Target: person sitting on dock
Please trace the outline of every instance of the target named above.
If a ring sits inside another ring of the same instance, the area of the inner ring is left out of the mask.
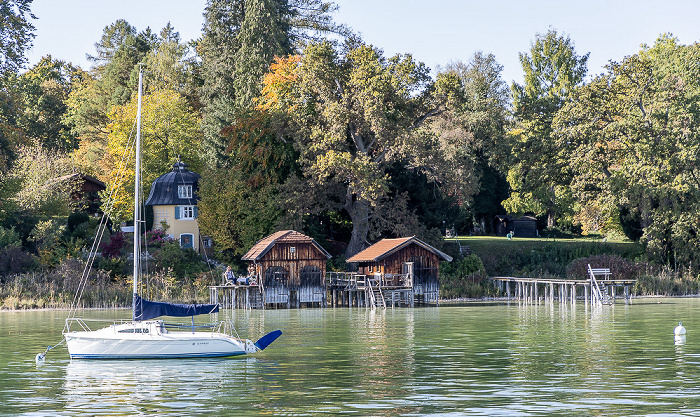
[[[225,285],[231,285],[235,284],[236,280],[235,274],[233,272],[231,268],[231,266],[227,266],[227,268],[223,275]]]

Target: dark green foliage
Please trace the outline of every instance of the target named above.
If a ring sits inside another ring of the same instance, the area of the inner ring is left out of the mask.
[[[42,58],[37,64],[17,78],[17,88],[20,98],[17,103],[16,112],[16,127],[22,131],[25,136],[39,141],[42,146],[49,149],[69,151],[78,147],[78,137],[72,133],[69,126],[62,120],[68,109],[66,102],[74,84],[83,80],[83,72],[79,68],[60,60],[54,60],[50,55]]]
[[[182,279],[186,277],[192,277],[201,272],[208,270],[206,265],[200,255],[190,248],[181,248],[178,242],[166,242],[157,250],[152,253],[154,260],[152,265],[155,270],[165,271],[170,270],[177,278]]]
[[[492,239],[475,239],[465,240],[461,243],[468,245],[474,253],[480,257],[489,276],[540,277],[556,277],[561,278],[566,276],[566,267],[576,259],[605,254],[615,254],[627,259],[637,259],[643,255],[644,250],[641,245],[630,243],[576,242],[548,241],[517,239],[511,241],[504,238],[494,238]]]
[[[35,257],[23,250],[17,245],[11,245],[0,248],[0,282],[2,278],[10,274],[18,274],[34,268],[38,265]]]
[[[25,50],[31,48],[33,39],[36,35],[34,33],[35,28],[29,19],[37,19],[30,11],[30,6],[33,0],[3,0],[0,4],[0,39],[0,79],[9,73],[15,73],[19,71],[27,61],[26,57],[24,56]]]
[[[286,1],[270,0],[233,1],[229,0],[210,0],[205,10],[205,22],[199,51],[202,58],[202,74],[204,82],[201,91],[202,101],[205,106],[203,123],[204,139],[204,149],[211,163],[222,164],[226,154],[225,149],[228,142],[220,131],[233,123],[237,115],[253,108],[254,103],[253,99],[259,96],[263,78],[275,56],[283,56],[292,52],[289,34],[289,20],[290,10]]]
[[[588,264],[593,268],[609,268],[611,272],[611,279],[633,280],[651,272],[650,267],[647,263],[641,263],[633,260],[622,258],[621,256],[612,254],[604,254],[589,257],[576,259],[566,267],[566,277],[570,279],[576,279],[578,280],[585,279],[589,276],[588,271]]]
[[[478,256],[472,254],[460,259],[456,259],[451,262],[440,262],[440,297],[448,299],[461,298],[480,298],[494,293],[492,284],[490,284],[481,260]]]
[[[417,170],[411,169],[402,163],[396,161],[387,171],[390,177],[389,187],[391,191],[390,200],[404,193],[408,193],[408,207],[417,216],[419,223],[429,229],[434,228],[441,229],[454,226],[462,229],[460,222],[466,217],[460,208],[456,198],[445,193],[437,182],[430,182],[425,174]]]
[[[81,212],[73,212],[68,216],[67,225],[67,232],[70,234],[74,234],[83,223],[89,223],[90,217],[87,213]]]
[[[508,198],[509,192],[509,186],[505,176],[498,170],[485,164],[482,168],[482,175],[480,181],[480,187],[478,192],[473,198],[473,202],[470,208],[473,216],[476,222],[481,228],[483,234],[489,235],[493,233],[492,227],[495,216],[506,213],[501,203]],[[457,226],[457,230],[469,231],[472,227],[461,228]]]

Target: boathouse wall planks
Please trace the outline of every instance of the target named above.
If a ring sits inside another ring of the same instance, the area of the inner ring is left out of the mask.
[[[301,303],[316,303],[325,304],[326,298],[325,281],[326,261],[332,256],[314,240],[308,236],[292,230],[285,230],[273,234],[262,239],[245,254],[242,259],[249,262],[254,275],[261,281],[266,305],[277,304],[284,304],[297,306]]]

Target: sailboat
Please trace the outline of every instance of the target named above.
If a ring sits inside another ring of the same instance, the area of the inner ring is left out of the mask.
[[[194,315],[217,313],[219,309],[219,304],[175,304],[145,300],[139,296],[138,292],[141,269],[140,234],[142,223],[140,205],[140,172],[141,158],[140,153],[141,105],[143,78],[143,69],[139,75],[136,140],[134,225],[133,268],[133,289],[132,320],[113,324],[97,330],[90,329],[87,320],[73,317],[67,319],[63,334],[71,359],[146,359],[169,358],[222,357],[250,354],[264,349],[281,335],[281,330],[276,330],[267,334],[255,342],[234,336],[235,329],[226,322],[221,322],[205,326],[194,326]],[[178,317],[192,317],[192,325],[171,325],[158,318],[163,316]],[[51,347],[44,354],[37,355],[37,361],[41,360]],[[71,330],[71,326],[80,328],[80,330]]]

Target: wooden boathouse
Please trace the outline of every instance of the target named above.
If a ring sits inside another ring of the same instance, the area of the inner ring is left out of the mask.
[[[283,230],[268,236],[257,242],[241,259],[249,263],[248,270],[248,284],[223,285],[210,288],[212,302],[218,302],[226,307],[241,308],[298,307],[303,304],[325,306],[327,293],[324,278],[326,270],[326,261],[331,258],[330,254],[311,237],[292,230]]]
[[[383,239],[348,259],[347,263],[357,263],[357,272],[329,272],[327,278],[327,283],[332,305],[363,306],[384,308],[388,305],[413,305],[417,302],[423,304],[437,304],[439,295],[439,261],[452,261],[450,256],[425,243],[414,237],[393,239]]]

